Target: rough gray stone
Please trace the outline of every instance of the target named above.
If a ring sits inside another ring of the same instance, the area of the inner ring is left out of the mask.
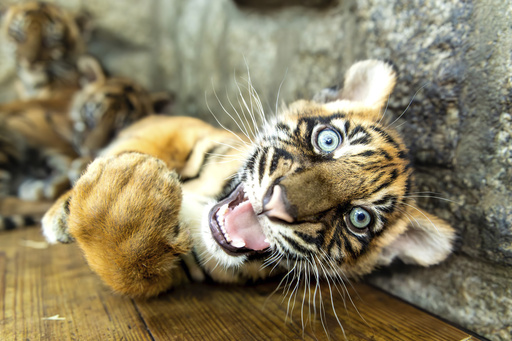
[[[397,88],[389,104],[389,111],[396,117],[400,115],[415,91],[419,91],[406,113],[397,123],[406,138],[416,165],[419,190],[440,192],[439,196],[452,201],[443,204],[434,199],[426,206],[449,208],[450,214],[441,214],[460,230],[462,238],[462,251],[470,256],[483,258],[502,264],[512,265],[512,217],[510,213],[512,193],[512,173],[507,130],[507,115],[510,111],[509,95],[510,91],[512,32],[507,18],[512,8],[510,3],[496,1],[493,5],[454,1],[410,1],[392,4],[386,1],[359,2],[358,14],[363,22],[360,39],[364,42],[362,53],[367,56],[388,58],[395,62],[401,75]]]
[[[400,268],[389,269],[371,277],[373,283],[390,292],[410,302],[422,302],[423,308],[447,319],[453,321],[470,330],[475,330],[493,340],[510,340],[512,332],[512,274],[509,268],[483,262],[464,256],[451,258],[441,265],[427,269],[418,267]]]

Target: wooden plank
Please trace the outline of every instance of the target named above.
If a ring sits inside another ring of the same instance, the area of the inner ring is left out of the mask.
[[[329,285],[322,283],[321,290],[315,292],[315,286],[305,293],[303,288],[273,292],[279,283],[274,281],[246,286],[233,286],[203,283],[183,286],[151,300],[135,301],[113,295],[88,268],[76,245],[61,245],[46,247],[38,228],[0,233],[0,340],[202,340],[368,340],[475,340],[470,335],[370,286],[360,283],[354,283],[355,290],[348,285],[349,296],[340,294],[345,292],[343,287],[333,288],[332,303]],[[65,319],[44,320],[56,315]],[[307,303],[315,297],[315,305]],[[27,240],[37,242],[27,244]]]
[[[112,295],[89,270],[76,245],[59,245],[46,247],[38,227],[8,232],[0,234],[0,340],[84,340],[88,339],[107,340],[147,340],[151,339],[132,301]],[[27,245],[26,241],[37,242]]]
[[[351,296],[341,294],[345,289],[331,287],[333,291],[332,300],[328,284],[324,282],[316,295],[316,304],[313,306],[314,286],[304,294],[303,288],[299,289],[296,294],[291,295],[293,289],[273,293],[278,284],[274,281],[251,286],[238,286],[207,284],[192,284],[175,290],[156,299],[145,301],[138,301],[137,305],[153,337],[157,340],[282,340],[286,339],[323,340],[475,340],[470,335],[414,307],[368,285],[361,283],[354,283],[355,290],[349,286],[348,291]],[[320,292],[322,297],[320,306]],[[333,305],[337,313],[333,312]]]

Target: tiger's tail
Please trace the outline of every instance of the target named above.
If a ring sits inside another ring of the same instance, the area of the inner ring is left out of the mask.
[[[12,230],[27,227],[36,225],[40,221],[41,217],[37,215],[30,215],[16,215],[4,216],[0,215],[0,232]]]
[[[6,197],[0,198],[0,233],[3,231],[8,231],[33,226],[39,224],[44,213],[48,210],[52,203],[48,201],[29,201],[10,196]]]

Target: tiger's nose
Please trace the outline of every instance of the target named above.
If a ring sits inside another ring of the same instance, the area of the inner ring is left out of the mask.
[[[296,219],[296,210],[289,202],[286,195],[285,191],[281,185],[275,185],[272,187],[270,187],[265,196],[263,202],[263,214],[270,218],[278,219],[289,223],[293,223]]]

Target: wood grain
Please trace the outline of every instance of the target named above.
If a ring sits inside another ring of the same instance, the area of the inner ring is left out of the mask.
[[[89,339],[104,340],[124,339],[129,340],[151,340],[131,300],[113,296],[88,269],[78,249],[71,245],[58,245],[40,249],[22,246],[24,240],[43,242],[39,228],[8,232],[0,234],[0,318],[0,340],[85,340]],[[65,320],[44,320],[57,314]]]
[[[160,297],[145,301],[135,301],[113,295],[88,268],[76,245],[60,245],[45,247],[39,228],[0,233],[0,340],[330,340],[476,340],[468,334],[414,307],[363,283],[353,283],[354,288],[348,287],[349,297],[342,286],[332,287],[332,305],[329,285],[324,282],[316,293],[315,305],[307,304],[314,293],[314,286],[307,292],[301,286],[290,299],[291,291],[275,290],[279,283],[274,281],[247,286],[232,286],[208,283],[196,283],[178,288]],[[57,315],[57,319],[45,319]]]

